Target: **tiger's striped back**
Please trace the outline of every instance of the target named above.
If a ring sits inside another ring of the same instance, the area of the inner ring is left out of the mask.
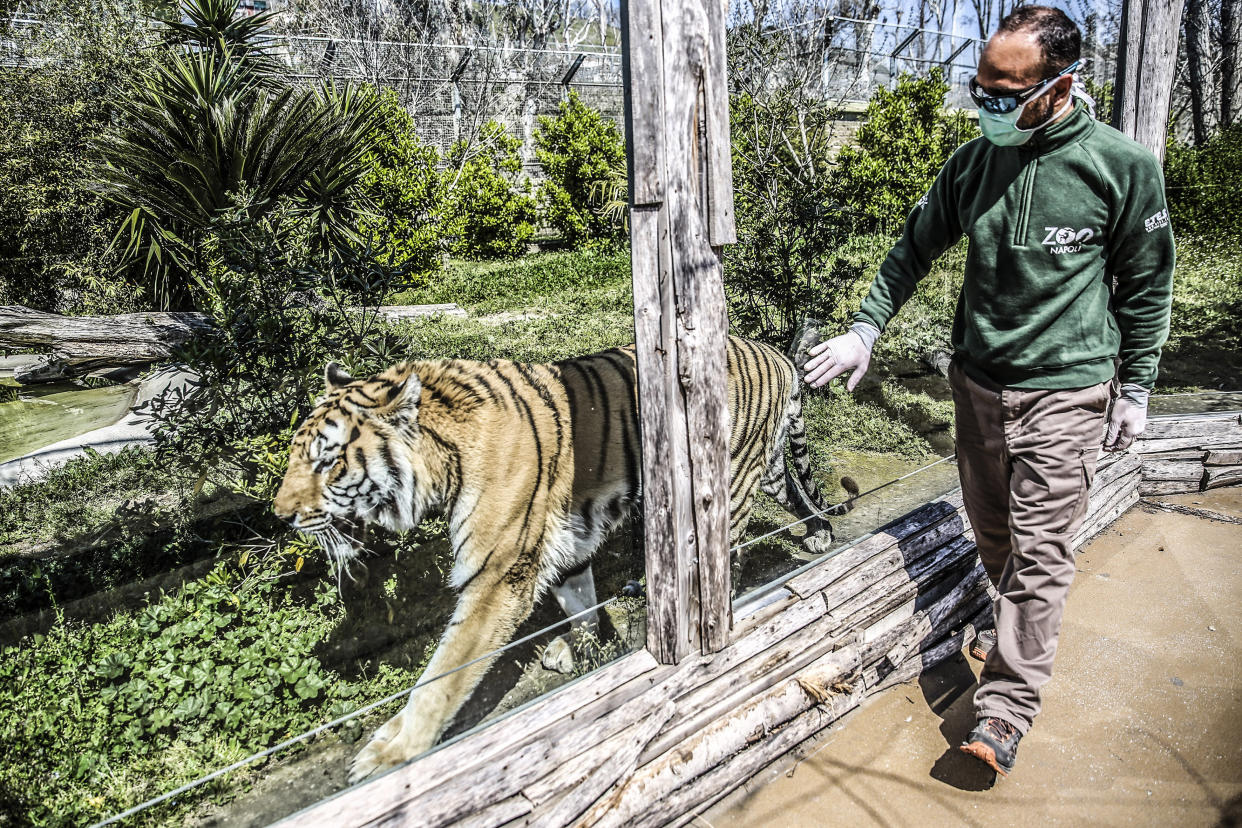
[[[810,522],[808,536],[821,546],[831,537],[829,524],[816,514],[827,512],[818,486],[811,473],[801,402],[801,384],[791,360],[770,345],[732,336],[727,340],[730,474],[730,546],[735,545],[743,535],[752,511],[755,491],[761,488],[793,514]],[[641,457],[635,356],[632,346],[556,363],[574,421],[575,475],[573,509],[581,540],[592,548],[625,517],[639,492]],[[795,463],[792,474],[785,465],[786,444]]]

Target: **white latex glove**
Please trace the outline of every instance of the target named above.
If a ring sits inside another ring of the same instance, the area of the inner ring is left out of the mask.
[[[813,387],[820,387],[848,371],[852,371],[846,383],[847,390],[853,392],[868,369],[872,348],[880,330],[861,322],[855,324],[847,333],[816,345],[808,351],[812,358],[805,365],[805,381]]]
[[[1134,440],[1144,431],[1146,425],[1149,390],[1134,384],[1123,384],[1119,398],[1114,403],[1111,411],[1103,450],[1110,452],[1120,452],[1130,447]]]

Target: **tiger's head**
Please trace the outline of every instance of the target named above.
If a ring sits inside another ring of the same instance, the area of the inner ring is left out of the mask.
[[[291,444],[288,469],[273,502],[273,513],[302,532],[317,539],[339,568],[357,556],[358,549],[349,535],[369,521],[396,530],[413,528],[421,519],[428,497],[420,495],[415,464],[420,438],[417,417],[422,385],[411,364],[399,364],[369,379],[356,380],[333,362],[325,370],[326,392],[296,432]]]

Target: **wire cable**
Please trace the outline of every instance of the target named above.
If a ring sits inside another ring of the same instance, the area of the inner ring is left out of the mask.
[[[881,490],[948,461],[955,460],[956,454],[940,458],[940,459],[866,491],[853,496],[840,503],[816,512],[806,517],[794,521],[786,525],[740,543],[729,550],[730,553],[737,552],[753,544],[778,534],[813,518],[833,514],[843,506],[850,504]]]

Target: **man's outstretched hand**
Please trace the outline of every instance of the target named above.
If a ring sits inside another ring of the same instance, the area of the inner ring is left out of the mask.
[[[805,381],[813,387],[822,387],[832,380],[848,371],[852,372],[846,382],[847,390],[853,392],[868,369],[874,337],[869,342],[856,330],[852,329],[846,333],[810,348],[811,359],[805,365]],[[872,329],[877,337],[879,330]]]

